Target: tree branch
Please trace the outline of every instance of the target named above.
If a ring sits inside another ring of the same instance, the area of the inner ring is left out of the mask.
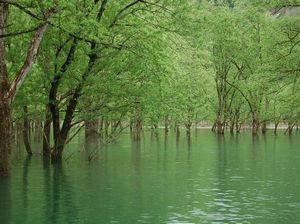
[[[30,16],[34,18],[39,20],[43,20],[43,18],[41,18],[29,10],[27,8],[16,2],[7,0],[0,0],[0,3],[4,3],[14,6]]]
[[[42,24],[36,27],[21,31],[17,32],[9,33],[7,33],[0,35],[0,39],[3,38],[15,36],[21,35],[29,33],[36,31],[42,26],[45,24]]]
[[[5,97],[11,104],[17,92],[21,86],[23,82],[27,76],[34,63],[36,59],[41,42],[45,32],[46,32],[48,25],[49,24],[45,24],[41,26],[40,26],[35,33],[34,37],[30,46],[27,52],[27,55],[22,67],[21,68],[17,73],[15,79],[11,85]]]

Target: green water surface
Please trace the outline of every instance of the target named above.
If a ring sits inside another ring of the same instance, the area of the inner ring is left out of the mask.
[[[120,223],[132,224],[137,223],[232,223],[279,224],[300,223],[300,137],[297,135],[290,137],[280,134],[276,136],[270,134],[253,139],[248,132],[237,136],[227,135],[223,138],[204,130],[199,130],[191,136],[191,142],[188,142],[183,132],[178,141],[172,132],[165,138],[163,131],[157,134],[145,132],[141,143],[133,143],[128,134],[124,134],[117,142],[99,151],[97,158],[91,162],[87,161],[88,154],[99,148],[97,144],[85,145],[81,135],[66,148],[65,161],[62,166],[52,166],[38,154],[40,150],[40,144],[33,145],[36,152],[32,159],[26,158],[22,144],[15,146],[12,158],[12,173],[10,179],[0,179],[0,224],[42,224],[89,223],[93,224]]]

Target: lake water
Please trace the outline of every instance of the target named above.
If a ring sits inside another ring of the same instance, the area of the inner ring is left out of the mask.
[[[96,158],[90,163],[86,159],[90,152],[96,150],[97,146],[85,147],[81,135],[66,148],[65,158],[67,159],[62,166],[52,167],[37,154],[30,159],[26,159],[23,147],[16,147],[12,156],[12,174],[10,179],[0,179],[0,224],[18,223],[23,224],[105,223],[154,223],[234,223],[277,224],[300,223],[300,139],[298,135],[290,137],[280,134],[276,137],[271,134],[253,139],[250,133],[233,136],[218,137],[207,130],[199,130],[192,135],[190,144],[182,133],[178,142],[172,132],[166,138],[162,131],[156,135],[146,131],[140,144],[131,142],[129,135],[125,134],[115,143],[100,150]],[[35,150],[39,152],[39,147],[35,144]]]

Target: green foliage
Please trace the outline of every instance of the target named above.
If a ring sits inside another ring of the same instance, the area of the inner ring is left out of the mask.
[[[299,41],[299,17],[284,16],[276,19],[271,15],[272,10],[282,7],[299,5],[298,1],[234,1],[154,1],[134,3],[128,0],[108,2],[100,21],[96,19],[102,2],[69,0],[59,1],[22,1],[18,2],[40,18],[50,9],[55,8],[55,14],[48,20],[50,27],[43,42],[38,60],[16,99],[14,112],[16,119],[21,117],[20,108],[25,105],[29,106],[30,116],[34,119],[43,119],[51,84],[65,62],[72,44],[72,39],[76,38],[78,42],[74,59],[62,76],[58,91],[60,114],[64,117],[67,105],[75,88],[83,82],[84,87],[73,121],[102,118],[131,120],[139,110],[144,123],[148,125],[156,125],[167,117],[175,123],[184,125],[191,122],[208,121],[212,123],[219,119],[226,125],[234,119],[234,112],[239,111],[239,123],[250,123],[255,115],[260,122],[270,122],[291,120],[299,123],[300,104],[298,83],[300,46]],[[16,72],[24,58],[32,36],[31,32],[18,36],[7,38],[7,58],[10,71]],[[8,32],[27,30],[39,25],[43,21],[32,17],[13,6],[9,18],[12,25],[8,28]],[[97,60],[86,80],[82,78],[88,66],[89,57],[93,53],[97,54]],[[92,41],[97,44],[95,49],[91,50]]]

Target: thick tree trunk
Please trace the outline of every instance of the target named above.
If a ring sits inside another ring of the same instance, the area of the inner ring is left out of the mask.
[[[8,76],[5,58],[5,39],[0,37],[0,176],[9,176],[9,156],[11,148],[11,108],[9,99],[5,99],[7,93],[9,89],[9,85]],[[8,14],[9,9],[8,4],[4,3],[0,3],[0,35],[5,35],[6,22]]]
[[[29,134],[30,130],[30,123],[28,117],[28,110],[27,106],[24,106],[23,109],[24,113],[23,128],[23,141],[25,146],[26,152],[27,150],[28,155],[32,155],[32,151],[29,138],[30,138]]]
[[[216,128],[217,134],[224,134],[224,128],[222,123],[221,120],[217,120],[216,123]]]
[[[67,140],[69,132],[71,129],[71,123],[74,111],[75,110],[69,111],[67,110],[65,117],[66,116],[64,123],[61,130],[59,132],[55,142],[53,150],[51,154],[51,162],[54,163],[58,163],[62,161],[62,157],[63,151],[65,147]]]
[[[0,101],[0,176],[8,176],[9,174],[9,167],[10,169],[9,162],[9,156],[11,149],[11,111],[9,103],[5,101],[1,100]]]
[[[51,154],[51,162],[54,163],[58,163],[62,161],[62,157],[63,151],[65,147],[67,140],[69,132],[71,128],[70,126],[66,127],[63,127],[59,134],[59,135],[56,142],[55,143],[54,148]],[[72,115],[73,117],[73,114]]]
[[[64,148],[64,144],[60,143],[61,144],[57,144],[51,154],[51,163],[55,164],[56,163],[60,163],[62,160],[62,153]]]

